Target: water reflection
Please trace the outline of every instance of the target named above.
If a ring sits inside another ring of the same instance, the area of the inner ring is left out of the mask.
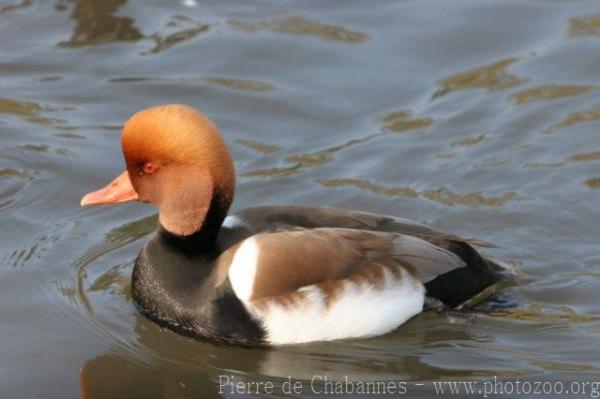
[[[18,247],[13,246],[4,248],[5,250],[5,256],[0,259],[0,264],[6,265],[15,268],[33,264],[34,262],[42,260],[44,253],[58,241],[58,237],[53,237],[44,233],[44,235],[32,237],[21,241]],[[2,209],[2,205],[0,205],[0,209]]]
[[[257,92],[272,91],[277,89],[276,87],[270,84],[258,81],[252,80],[234,79],[230,78],[218,77],[206,77],[202,81],[235,90]]]
[[[120,7],[127,3],[127,0],[105,0],[101,1],[91,0],[76,0],[70,17],[77,22],[71,37],[71,38],[58,44],[63,47],[77,47],[116,42],[138,41],[145,36],[134,26],[134,19],[129,17],[114,15]]]
[[[533,360],[529,362],[544,370],[569,371],[574,371],[578,372],[587,371],[600,371],[600,368],[587,364],[576,364],[560,362],[551,361],[543,360]]]
[[[110,247],[115,246],[122,246],[146,236],[151,233],[156,229],[157,218],[156,214],[151,216],[148,216],[141,219],[130,222],[113,229],[106,235],[104,244]],[[102,248],[102,250],[110,251],[113,248]]]
[[[571,161],[579,162],[592,161],[599,161],[600,159],[600,151],[594,151],[592,152],[588,152],[575,154],[569,157],[570,162]]]
[[[463,138],[452,141],[451,144],[452,147],[468,147],[476,145],[480,143],[484,140],[485,140],[486,136],[485,134],[480,134],[480,135],[468,137]]]
[[[600,177],[596,177],[588,179],[583,183],[586,185],[586,186],[592,189],[596,189],[600,188]]]
[[[517,57],[511,57],[485,66],[473,68],[463,72],[458,73],[438,81],[439,89],[432,95],[432,100],[446,95],[452,92],[465,90],[480,89],[486,89],[489,91],[498,91],[516,86],[525,82],[526,80],[521,78],[507,70],[511,65],[521,59]]]
[[[382,118],[383,125],[384,130],[397,133],[412,131],[424,128],[430,126],[434,121],[434,119],[429,117],[413,118],[410,111],[403,110],[391,113]]]
[[[319,179],[316,181],[323,186],[328,188],[351,187],[381,195],[405,198],[416,198],[420,195],[417,191],[409,187],[386,187],[369,181],[364,179],[344,178],[338,178],[334,179]]]
[[[5,178],[17,178],[21,179],[25,181],[29,181],[32,179],[33,175],[33,171],[27,170],[19,170],[11,168],[4,168],[0,169],[0,179]]]
[[[38,247],[37,243],[31,247],[19,250],[15,250],[10,253],[6,256],[5,261],[13,267],[18,267],[24,265],[36,254]]]
[[[49,118],[42,115],[45,112],[58,111],[58,108],[51,107],[47,105],[43,105],[33,102],[13,99],[4,97],[0,97],[0,114],[6,114],[20,117],[29,122],[42,125],[50,125],[65,122],[58,119]]]
[[[85,363],[81,371],[80,380],[81,398],[88,399],[121,398],[126,399],[177,398],[181,396],[173,396],[173,389],[182,388],[177,381],[166,382],[162,370],[142,365],[135,361],[124,359],[112,354],[108,353]],[[204,392],[200,390],[196,392]]]
[[[533,163],[528,163],[523,166],[528,169],[545,168],[556,168],[561,167],[565,165],[565,162],[531,162]]]
[[[539,304],[534,303],[526,307],[508,309],[497,311],[490,313],[495,317],[503,317],[533,323],[552,323],[555,327],[557,322],[565,325],[587,323],[600,323],[600,317],[582,314],[577,312],[571,307],[564,305],[553,307],[549,306],[545,307]]]
[[[27,151],[37,152],[47,154],[52,154],[67,157],[76,157],[76,154],[75,154],[66,148],[55,148],[50,146],[46,144],[26,144],[19,147]]]
[[[148,51],[142,52],[142,55],[153,54],[159,53],[172,47],[177,44],[190,40],[200,34],[208,32],[211,27],[209,24],[197,24],[195,26],[177,31],[173,33],[165,35],[164,37],[159,34],[154,34],[148,37],[155,41],[155,45],[150,49]]]
[[[596,14],[594,15],[578,17],[570,19],[569,24],[569,36],[600,36],[600,14]]]
[[[584,111],[577,111],[569,113],[563,120],[553,125],[543,133],[549,134],[561,129],[571,127],[583,123],[587,123],[591,122],[600,121],[600,106]]]
[[[289,156],[284,159],[288,166],[257,169],[242,174],[243,177],[279,177],[288,176],[302,172],[309,168],[323,165],[331,162],[335,159],[335,155],[340,152],[349,148],[366,143],[391,133],[417,132],[429,126],[434,122],[434,118],[424,117],[413,117],[412,112],[407,110],[403,110],[390,113],[380,118],[375,118],[376,122],[381,124],[381,131],[369,134],[363,137],[349,140],[343,143],[313,152],[303,153]]]
[[[385,134],[380,132],[368,135],[362,138],[349,140],[344,143],[311,153],[306,153],[289,156],[285,158],[285,162],[293,164],[285,167],[277,167],[252,170],[241,175],[244,177],[262,177],[289,176],[303,171],[308,168],[319,166],[332,161],[338,152],[356,145],[361,144]]]
[[[524,166],[527,168],[532,168],[547,167],[552,168],[565,166],[570,162],[587,162],[600,161],[600,151],[593,151],[587,152],[577,153],[570,156],[563,161],[553,162],[539,162],[529,163]]]
[[[202,397],[217,397],[217,388],[211,377],[211,370],[198,370],[198,365],[202,365],[210,354],[200,352],[184,342],[171,342],[176,347],[186,350],[188,358],[183,361],[172,360],[172,351],[165,347],[165,335],[156,330],[152,326],[148,327],[144,321],[137,318],[135,325],[135,333],[138,337],[136,342],[125,343],[111,348],[105,353],[87,361],[83,366],[80,373],[80,385],[82,398],[88,399],[123,398],[138,398],[142,399],[161,398],[198,398],[198,393],[202,393]],[[140,356],[141,348],[152,348],[151,354]],[[131,346],[131,352],[124,351],[123,345]],[[213,352],[219,352],[219,348],[215,347]]]
[[[539,101],[547,101],[580,95],[588,92],[594,89],[594,86],[563,85],[547,85],[528,89],[516,93],[509,98],[511,100],[517,104],[524,104]]]
[[[27,7],[33,4],[33,0],[22,0],[18,3],[14,4],[10,4],[0,5],[0,14],[6,13],[11,11],[16,10]]]
[[[277,20],[250,21],[232,20],[228,21],[229,26],[234,29],[245,32],[252,33],[264,32],[281,33],[300,36],[309,36],[318,38],[329,41],[348,43],[359,43],[367,40],[369,36],[365,33],[347,29],[341,26],[325,24],[312,20],[302,16],[295,16]]]
[[[115,295],[119,295],[123,297],[126,302],[130,302],[132,298],[131,287],[131,262],[116,265],[110,268],[96,279],[90,286],[88,290],[90,292],[106,292]]]
[[[344,150],[356,145],[364,143],[382,135],[382,133],[374,133],[361,138],[349,140],[345,143],[327,148],[316,152],[300,154],[287,157],[285,160],[290,163],[296,163],[304,167],[311,166],[317,166],[331,161],[336,153],[342,150]]]
[[[200,34],[208,32],[211,28],[211,24],[195,23],[190,18],[179,15],[173,16],[170,21],[165,24],[167,28],[177,27],[183,25],[192,25],[169,33],[161,32],[145,35],[135,26],[135,20],[129,17],[115,16],[118,8],[125,4],[128,0],[113,0],[109,2],[97,2],[93,0],[78,0],[70,16],[78,22],[70,40],[59,43],[60,47],[78,47],[104,44],[114,42],[133,42],[145,39],[153,40],[154,44],[150,49],[143,51],[140,55],[147,55],[159,53],[181,43],[189,40]],[[66,3],[56,7],[61,10],[67,8]]]
[[[39,172],[35,169],[24,165],[20,162],[14,162],[19,159],[24,155],[22,150],[17,148],[0,149],[0,158],[2,161],[0,164],[0,211],[7,211],[19,199],[26,188],[35,178]],[[20,262],[10,262],[15,266]]]
[[[270,154],[281,150],[282,148],[276,145],[265,143],[258,140],[236,139],[236,143],[240,144],[248,148],[263,154]]]
[[[490,336],[469,334],[464,328],[454,328],[450,325],[443,329],[429,328],[440,322],[440,317],[430,313],[423,315],[411,325],[390,335],[369,340],[343,341],[267,349],[250,349],[222,347],[183,338],[161,329],[139,316],[135,317],[135,339],[131,342],[123,342],[110,348],[106,352],[87,361],[81,370],[80,383],[83,397],[87,399],[100,398],[197,398],[198,393],[202,391],[202,397],[219,397],[219,391],[229,391],[233,386],[224,384],[225,380],[243,382],[273,382],[275,394],[282,394],[285,381],[301,382],[303,394],[312,394],[311,381],[317,376],[332,381],[394,381],[402,380],[421,381],[441,378],[473,376],[484,372],[435,365],[435,359],[428,359],[429,349],[441,351],[457,342],[494,343]],[[501,368],[489,367],[495,373],[506,374]],[[126,350],[123,345],[129,346],[131,350]]]
[[[486,197],[481,191],[477,191],[464,194],[458,193],[446,187],[418,191],[410,187],[389,187],[374,183],[365,179],[343,178],[337,178],[335,179],[318,179],[317,182],[324,186],[329,188],[346,187],[351,187],[377,194],[388,196],[406,198],[416,198],[421,196],[430,200],[436,202],[449,206],[461,205],[469,207],[499,207],[503,206],[508,202],[519,197],[516,192],[507,192],[495,197]]]
[[[128,260],[126,263],[115,266],[96,279],[92,286],[97,289],[86,289],[85,283],[88,272],[88,267],[101,257],[140,239],[146,236],[155,230],[157,221],[156,215],[152,215],[132,222],[127,223],[112,230],[107,234],[102,242],[88,250],[80,257],[75,261],[73,266],[76,271],[77,276],[74,291],[77,295],[76,299],[90,314],[94,314],[94,309],[88,296],[88,292],[102,290],[105,288],[115,286],[127,301],[131,298],[129,285],[130,273],[124,270],[130,268],[132,260]]]

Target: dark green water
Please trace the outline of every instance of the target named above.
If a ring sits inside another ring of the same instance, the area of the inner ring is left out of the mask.
[[[487,381],[491,379],[563,382],[566,391],[574,381],[600,381],[600,4],[597,0],[533,1],[312,1],[300,2],[68,0],[1,0],[0,15],[0,398],[72,398],[80,396],[80,380],[91,398],[205,398],[219,396],[219,376],[234,376],[237,381],[272,381],[278,389],[290,377],[303,383],[303,395],[310,395],[310,380],[317,376],[358,381],[406,381],[409,394],[434,395],[433,380]],[[229,348],[188,340],[160,328],[138,315],[129,298],[129,278],[133,259],[154,227],[153,208],[140,204],[82,209],[77,205],[83,194],[106,183],[124,167],[119,145],[120,126],[135,110],[172,101],[199,107],[219,124],[235,158],[239,178],[235,209],[262,204],[318,204],[359,209],[414,219],[446,230],[489,240],[500,247],[485,253],[520,266],[520,284],[505,291],[519,306],[490,313],[477,313],[461,323],[432,313],[420,315],[392,334],[373,339],[315,344],[269,350]]]

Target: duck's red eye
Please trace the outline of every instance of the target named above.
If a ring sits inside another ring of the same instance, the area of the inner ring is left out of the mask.
[[[156,170],[156,166],[153,164],[149,162],[148,162],[144,164],[143,169],[144,173],[149,174],[151,174],[155,172]]]

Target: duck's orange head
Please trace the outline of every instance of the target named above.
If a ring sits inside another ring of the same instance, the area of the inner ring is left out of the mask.
[[[211,207],[218,208],[223,218],[233,198],[235,182],[235,175],[231,157],[216,125],[201,113],[187,106],[181,105],[166,105],[146,109],[137,113],[128,120],[124,126],[121,141],[127,169],[107,186],[84,196],[81,201],[82,206],[101,204],[114,204],[137,200],[151,203],[159,209],[159,222],[168,230],[179,235],[189,235],[199,230]]]

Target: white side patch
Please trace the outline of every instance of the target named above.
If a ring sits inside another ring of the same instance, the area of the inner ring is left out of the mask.
[[[287,308],[271,300],[263,310],[252,308],[253,313],[261,320],[267,332],[267,340],[275,345],[300,343],[323,340],[330,340],[381,335],[391,331],[422,311],[425,297],[424,285],[403,269],[399,279],[391,271],[384,269],[384,287],[379,288],[365,284],[360,286],[350,281],[344,282],[343,291],[333,302],[326,306],[323,294],[319,287],[314,285],[301,288],[307,294],[297,306]]]
[[[233,228],[241,226],[244,224],[242,220],[236,216],[234,215],[230,215],[225,218],[222,224],[223,227],[228,228]]]
[[[252,295],[258,259],[258,246],[254,238],[247,238],[240,246],[235,253],[228,274],[234,292],[237,297],[244,302],[248,301]]]

